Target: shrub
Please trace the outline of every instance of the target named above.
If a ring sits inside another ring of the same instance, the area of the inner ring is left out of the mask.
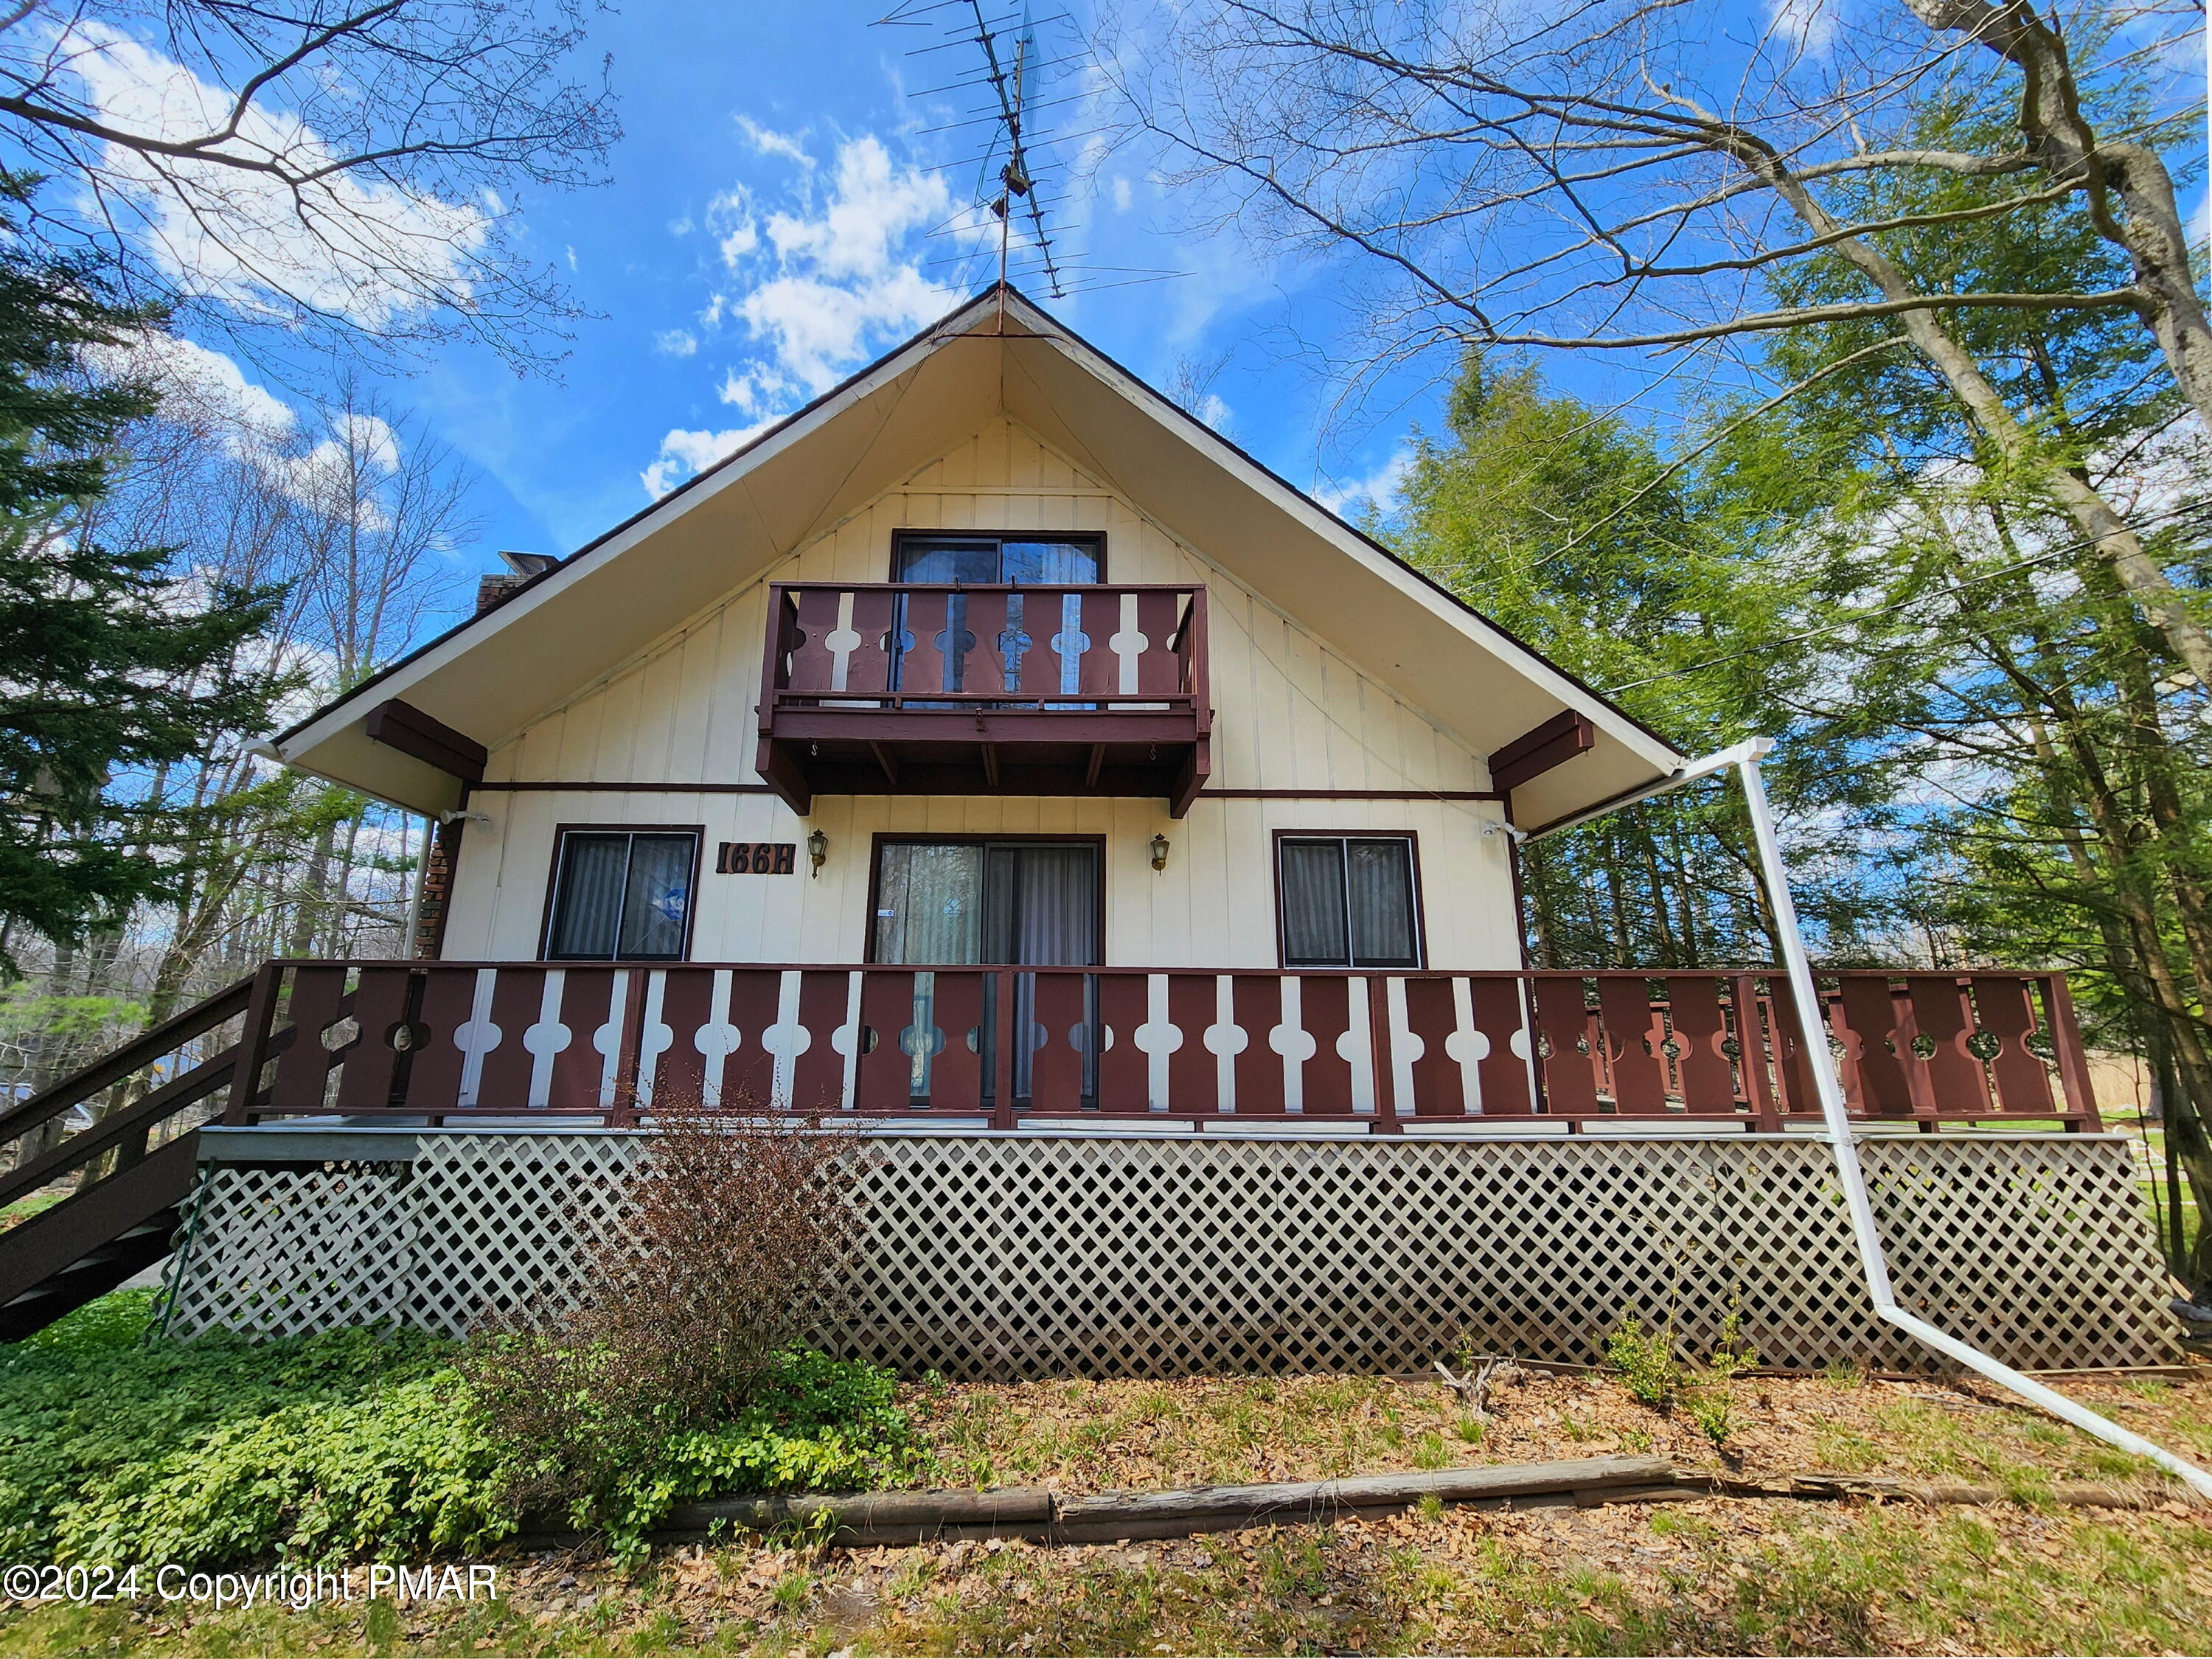
[[[1698,1387],[1684,1396],[1684,1404],[1693,1419],[1716,1450],[1723,1448],[1733,1428],[1734,1389],[1723,1383]]]
[[[90,1304],[29,1341],[0,1347],[0,1559],[165,1559],[213,1561],[271,1553],[325,1554],[348,1549],[420,1550],[440,1541],[463,1547],[491,1535],[496,1506],[494,1453],[460,1408],[447,1363],[453,1346],[421,1334],[353,1330],[256,1344],[216,1335],[191,1343],[135,1342],[147,1304],[137,1297]]]
[[[620,1523],[677,1437],[729,1431],[743,1438],[757,1419],[770,1374],[792,1375],[788,1345],[829,1310],[854,1241],[853,1188],[860,1166],[858,1139],[807,1120],[791,1127],[742,1107],[726,1115],[656,1103],[658,1131],[619,1210],[586,1240],[589,1268],[581,1297],[564,1306],[541,1302],[484,1330],[464,1360],[488,1433],[511,1451],[514,1498],[524,1506],[563,1504],[576,1524]]]
[[[453,1361],[457,1346],[419,1334],[354,1329],[254,1345],[228,1337],[137,1344],[145,1303],[137,1299],[58,1322],[35,1340],[0,1348],[0,1560],[174,1561],[198,1567],[260,1559],[417,1558],[436,1550],[478,1551],[518,1529],[516,1451],[491,1437]],[[931,1466],[895,1401],[896,1380],[886,1371],[810,1352],[773,1355],[749,1405],[730,1420],[656,1442],[621,1477],[604,1520],[617,1548],[633,1553],[674,1502],[730,1492],[861,1487],[921,1479]]]
[[[796,1351],[780,1357],[779,1368],[764,1377],[753,1402],[726,1424],[673,1435],[651,1468],[622,1477],[603,1504],[600,1519],[619,1552],[629,1553],[675,1504],[722,1492],[851,1490],[921,1483],[937,1473],[934,1460],[914,1434],[907,1414],[894,1405],[896,1381],[890,1372],[857,1362],[835,1360],[817,1352]]]
[[[1663,1410],[1671,1405],[1680,1385],[1680,1372],[1673,1356],[1671,1333],[1662,1329],[1646,1334],[1636,1315],[1626,1317],[1620,1328],[1607,1337],[1606,1349],[1608,1360],[1620,1373],[1632,1397],[1646,1405]]]

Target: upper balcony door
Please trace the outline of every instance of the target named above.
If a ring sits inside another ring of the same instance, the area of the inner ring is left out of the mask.
[[[902,595],[897,602],[891,690],[907,692],[1013,692],[1022,686],[1024,657],[1039,649],[1060,658],[1059,689],[1072,695],[1080,690],[1081,617],[1081,598],[1065,592],[1048,597],[1013,593],[1006,597],[1003,627],[995,639],[980,640],[969,628],[968,597],[957,592],[945,600],[944,628],[917,642],[909,627],[914,600]],[[964,586],[1066,587],[1097,585],[1103,577],[1103,542],[1094,538],[1019,539],[1006,535],[901,532],[895,538],[893,580],[901,584]],[[1073,702],[1063,706],[1084,709],[1096,705]]]

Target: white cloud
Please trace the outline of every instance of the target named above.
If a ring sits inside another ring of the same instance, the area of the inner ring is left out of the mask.
[[[786,270],[804,264],[823,278],[879,279],[892,271],[893,245],[946,217],[952,205],[949,189],[937,174],[896,167],[880,141],[871,135],[841,145],[833,197],[817,216],[775,213],[767,219],[767,234]]]
[[[1133,200],[1133,190],[1129,180],[1125,175],[1115,175],[1111,183],[1111,198],[1115,210],[1125,213],[1130,210]]]
[[[659,353],[678,357],[689,357],[696,355],[699,346],[696,337],[685,329],[663,331],[654,337],[654,348]]]
[[[770,418],[744,428],[720,431],[672,429],[662,440],[658,459],[640,475],[647,493],[658,499],[687,477],[703,470],[735,450],[774,422]]]
[[[698,320],[709,333],[727,319],[744,322],[750,349],[726,370],[718,395],[723,403],[763,420],[740,434],[673,430],[641,478],[655,496],[808,397],[827,389],[876,349],[920,328],[956,303],[958,292],[924,275],[926,234],[955,217],[955,202],[942,179],[896,161],[879,138],[866,136],[840,143],[833,167],[814,167],[794,185],[798,204],[766,211],[742,185],[718,193],[708,205],[706,220],[737,283],[727,294],[717,293]],[[747,128],[755,146],[781,155],[802,147],[794,137]]]
[[[721,402],[750,412],[768,404],[786,403],[796,388],[788,379],[771,369],[755,368],[750,371],[732,370],[727,373],[718,395]]]
[[[951,215],[953,205],[946,184],[935,174],[896,165],[880,141],[870,135],[841,144],[830,199],[811,211],[771,213],[763,225],[765,240],[773,252],[775,271],[740,299],[735,307],[779,370],[813,392],[826,389],[874,343],[890,334],[910,332],[950,306],[953,291],[925,276],[911,245]]]
[[[368,488],[371,474],[394,474],[401,465],[397,435],[387,422],[373,414],[355,412],[338,415],[331,422],[331,433],[303,453],[265,455],[257,461],[265,474],[295,499],[355,514],[364,529],[385,528],[389,521]]]
[[[1835,40],[1838,29],[1834,0],[1767,0],[1772,33],[1797,51],[1817,56],[1826,55]]]
[[[719,246],[725,264],[734,270],[739,266],[744,258],[758,247],[759,238],[756,227],[749,221],[739,225],[721,238]]]
[[[814,161],[799,137],[776,132],[743,115],[737,117],[738,127],[755,149],[761,154],[779,155],[805,167],[812,167]]]
[[[1219,395],[1208,392],[1194,412],[1208,427],[1218,432],[1226,432],[1233,416],[1231,408]]]
[[[1401,445],[1367,477],[1339,483],[1333,481],[1318,485],[1312,493],[1316,500],[1340,517],[1353,517],[1367,504],[1387,512],[1412,467],[1414,453],[1409,446]]]
[[[110,144],[102,161],[137,195],[153,258],[181,288],[247,313],[279,308],[282,294],[374,329],[440,302],[440,291],[466,290],[469,261],[484,243],[500,205],[448,203],[346,171],[303,188],[304,204],[283,181],[213,163],[172,159],[166,184],[136,150]],[[232,94],[100,21],[73,22],[60,41],[66,62],[100,117],[116,126],[165,138],[194,137],[222,125]],[[243,154],[280,155],[302,171],[337,159],[322,138],[295,116],[257,101],[246,112],[228,148]],[[303,204],[321,231],[311,235],[300,222]]]

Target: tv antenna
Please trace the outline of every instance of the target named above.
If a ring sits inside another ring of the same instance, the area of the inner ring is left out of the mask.
[[[1075,99],[1041,100],[1043,71],[1053,64],[1071,61],[1066,57],[1048,61],[1040,47],[1039,28],[1072,21],[1065,11],[1040,20],[1033,17],[1030,0],[1022,0],[1018,10],[996,14],[991,0],[905,0],[878,21],[878,26],[927,26],[926,20],[937,16],[943,39],[907,53],[926,58],[968,45],[981,52],[981,66],[914,96],[969,91],[987,94],[964,118],[924,131],[932,133],[957,133],[987,126],[974,191],[974,206],[934,234],[954,234],[972,240],[982,213],[995,221],[998,276],[1003,287],[1015,258],[1027,258],[1053,298],[1066,297],[1068,271],[1046,216],[1047,200],[1040,190],[1041,163],[1031,125],[1037,108]],[[964,263],[972,253],[945,263]]]

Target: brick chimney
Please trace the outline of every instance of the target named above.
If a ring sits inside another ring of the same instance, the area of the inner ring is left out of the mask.
[[[501,603],[534,577],[555,567],[560,562],[552,556],[503,550],[497,556],[509,567],[506,573],[486,574],[479,579],[475,614],[481,616]]]

